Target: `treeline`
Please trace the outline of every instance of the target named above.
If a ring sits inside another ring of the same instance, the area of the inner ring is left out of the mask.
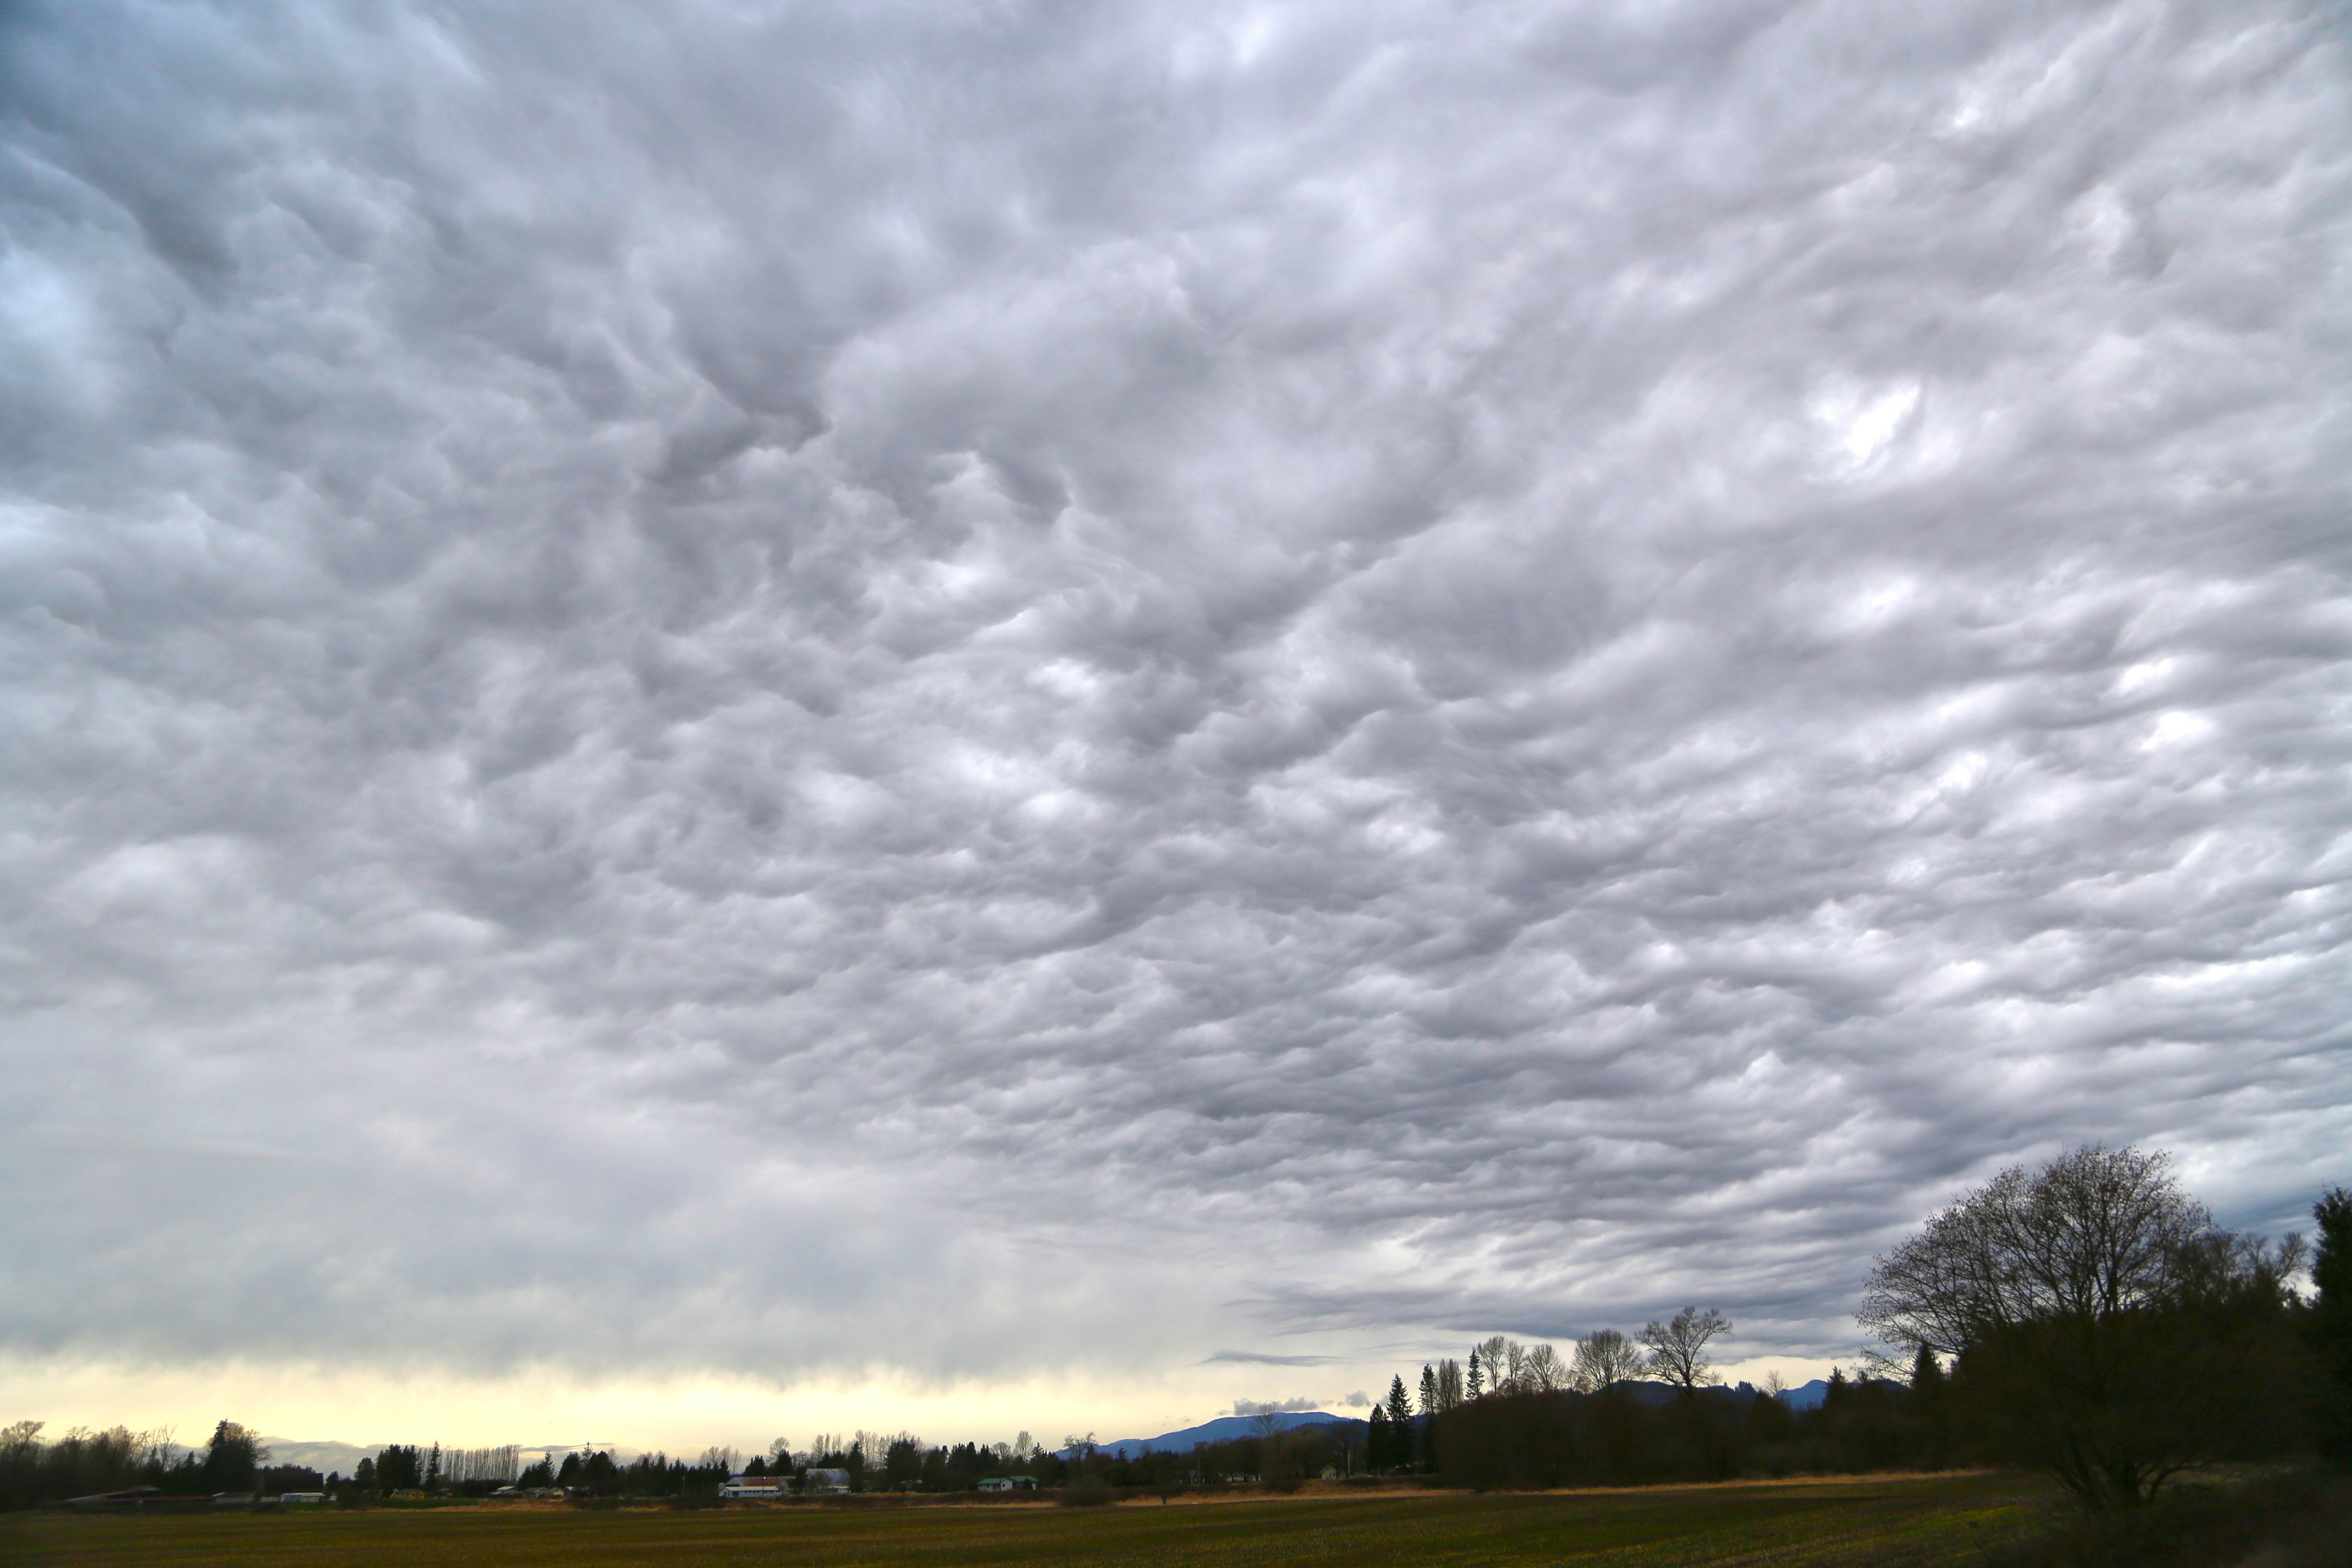
[[[690,1499],[714,1496],[733,1478],[778,1476],[803,1482],[812,1470],[840,1471],[853,1491],[971,1491],[982,1479],[1024,1473],[1047,1485],[1058,1483],[1068,1468],[1024,1431],[1014,1444],[929,1446],[910,1433],[860,1432],[853,1435],[819,1434],[806,1449],[795,1452],[783,1437],[748,1458],[730,1447],[709,1447],[693,1460],[656,1452],[624,1460],[612,1451],[584,1449],[520,1466],[517,1450],[447,1450],[394,1445],[360,1462],[348,1490],[354,1499],[392,1498],[408,1494],[487,1497],[505,1489],[600,1499]]]
[[[2015,1167],[1954,1204],[1874,1265],[1858,1319],[1877,1344],[1867,1376],[1834,1373],[1819,1409],[1796,1413],[1772,1393],[1718,1387],[1708,1345],[1733,1327],[1719,1312],[1692,1307],[1630,1339],[1606,1329],[1580,1341],[1571,1358],[1496,1337],[1474,1348],[1465,1367],[1448,1359],[1422,1368],[1417,1395],[1399,1374],[1372,1415],[1368,1468],[1479,1488],[1622,1484],[1968,1464],[2028,1467],[2047,1472],[2095,1511],[2138,1509],[2177,1478],[2221,1465],[2315,1454],[2352,1465],[2352,1195],[2332,1187],[2315,1204],[2316,1252],[2294,1236],[2276,1243],[2224,1229],[2171,1178],[2167,1156],[2094,1146],[2071,1152],[2033,1171]],[[2315,1289],[2307,1299],[2295,1286],[2307,1259]]]
[[[138,1433],[121,1426],[100,1432],[78,1427],[51,1441],[43,1439],[44,1422],[22,1419],[0,1430],[0,1508],[10,1509],[139,1487],[151,1487],[167,1496],[269,1495],[322,1489],[325,1480],[316,1470],[298,1466],[272,1466],[257,1435],[236,1422],[220,1421],[205,1449],[188,1449],[175,1445],[169,1428]]]
[[[1638,1412],[1643,1401],[1626,1385],[1645,1371],[1690,1395],[1717,1382],[1709,1356],[1709,1344],[1734,1331],[1731,1322],[1717,1310],[1689,1306],[1664,1323],[1653,1320],[1635,1341],[1612,1329],[1597,1330],[1577,1342],[1571,1357],[1564,1358],[1548,1342],[1528,1346],[1497,1334],[1470,1348],[1466,1366],[1449,1358],[1421,1368],[1417,1405],[1401,1373],[1393,1378],[1385,1399],[1372,1407],[1367,1451],[1368,1466],[1376,1473],[1415,1470],[1448,1474],[1446,1434],[1458,1428],[1491,1426],[1508,1401],[1528,1411],[1580,1409],[1579,1400],[1622,1392],[1619,1402]],[[1456,1414],[1472,1408],[1483,1413],[1475,1421]]]
[[[1965,1458],[1941,1367],[1937,1364],[1909,1383],[1833,1371],[1820,1406],[1794,1411],[1776,1392],[1620,1379],[1597,1387],[1533,1385],[1510,1380],[1475,1394],[1396,1414],[1402,1380],[1377,1414],[1367,1446],[1367,1468],[1379,1475],[1419,1474],[1445,1485],[1480,1489],[1637,1485],[1896,1468],[1939,1468]]]
[[[2219,1464],[2314,1453],[2352,1466],[2352,1194],[2331,1187],[2314,1207],[2318,1243],[2272,1243],[2224,1229],[2172,1180],[2164,1155],[2091,1147],[2001,1175],[1956,1202],[1874,1265],[1858,1319],[1880,1348],[1856,1376],[1835,1370],[1819,1408],[1794,1412],[1774,1389],[1724,1388],[1709,1356],[1734,1327],[1720,1311],[1692,1306],[1631,1336],[1605,1328],[1579,1340],[1569,1354],[1497,1336],[1421,1369],[1416,1388],[1397,1374],[1363,1433],[1347,1426],[1287,1428],[1269,1415],[1251,1436],[1177,1453],[1113,1456],[1074,1436],[1055,1454],[1024,1432],[1013,1444],[930,1446],[910,1433],[822,1434],[800,1452],[781,1438],[748,1460],[720,1447],[691,1458],[583,1450],[521,1467],[520,1451],[387,1446],[346,1478],[275,1465],[253,1431],[223,1420],[202,1450],[178,1448],[167,1432],[74,1430],[47,1441],[37,1421],[0,1428],[0,1507],[21,1507],[139,1487],[184,1497],[324,1491],[349,1504],[413,1494],[479,1497],[510,1489],[595,1498],[713,1499],[734,1475],[793,1477],[798,1489],[967,1493],[999,1477],[1103,1497],[1118,1489],[1176,1489],[1243,1481],[1286,1487],[1318,1477],[1404,1475],[1477,1489],[1664,1482],[1978,1463],[2040,1468],[2095,1510],[2137,1509],[2178,1477]],[[2312,1293],[2296,1289],[2308,1261]]]
[[[373,1458],[361,1459],[348,1488],[362,1495],[388,1496],[408,1491],[484,1497],[502,1487],[513,1486],[525,1472],[520,1463],[520,1448],[512,1445],[477,1448],[445,1448],[437,1443],[430,1447],[390,1445]],[[342,1477],[330,1477],[330,1490],[344,1490]]]
[[[1025,1430],[1009,1444],[929,1445],[912,1433],[884,1434],[862,1431],[852,1436],[820,1434],[797,1459],[772,1458],[767,1473],[787,1475],[804,1480],[810,1469],[842,1471],[853,1491],[971,1491],[983,1479],[1025,1474],[1043,1486],[1057,1484],[1066,1468]]]
[[[1349,1425],[1318,1425],[1284,1428],[1272,1415],[1261,1416],[1252,1433],[1219,1441],[1197,1444],[1187,1452],[1156,1450],[1119,1455],[1104,1453],[1085,1440],[1074,1439],[1065,1445],[1076,1456],[1057,1472],[1060,1485],[1153,1491],[1164,1494],[1234,1484],[1260,1484],[1288,1491],[1308,1479],[1353,1477],[1364,1473],[1366,1456],[1362,1434]]]

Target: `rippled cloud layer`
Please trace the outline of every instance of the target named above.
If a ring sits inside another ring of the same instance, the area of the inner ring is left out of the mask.
[[[0,1344],[16,1355],[325,1356],[398,1366],[761,1367],[782,1380],[878,1366],[940,1380],[1029,1375],[1042,1364],[1344,1367],[1478,1331],[1560,1337],[1706,1300],[1734,1314],[1743,1353],[1837,1354],[1866,1259],[1954,1187],[2008,1160],[2091,1137],[2166,1145],[2229,1218],[2283,1227],[2350,1148],[2352,309],[2352,90],[2335,12],[2273,1],[2056,6],[1975,0],[1912,16],[1862,4],[782,6],[20,6],[0,39],[0,658],[5,660],[0,1160],[26,1203],[0,1237]]]

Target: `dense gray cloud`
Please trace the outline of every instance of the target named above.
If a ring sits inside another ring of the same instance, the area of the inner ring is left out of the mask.
[[[987,1379],[1055,1363],[1299,1365],[1490,1330],[1559,1337],[1704,1299],[1734,1313],[1745,1352],[1838,1353],[1867,1257],[1957,1186],[2011,1159],[2093,1137],[2163,1145],[2231,1219],[2286,1226],[2352,1146],[2348,994],[2352,114],[2339,17],[2317,4],[1970,4],[1911,16],[1864,5],[789,7],[18,6],[0,27],[0,653],[5,670],[1,1159],[21,1194],[0,1251],[5,1349],[178,1359],[303,1352],[411,1366],[866,1368]]]

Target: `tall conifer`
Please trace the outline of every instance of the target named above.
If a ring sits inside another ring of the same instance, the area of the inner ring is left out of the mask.
[[[1400,1373],[1393,1377],[1387,1401],[1389,1417],[1391,1424],[1391,1439],[1399,1465],[1412,1464],[1414,1446],[1412,1401]]]

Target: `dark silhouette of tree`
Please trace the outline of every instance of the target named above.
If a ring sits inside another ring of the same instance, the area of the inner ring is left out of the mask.
[[[380,1451],[375,1459],[374,1473],[377,1487],[383,1495],[415,1489],[422,1484],[423,1468],[421,1452],[415,1446],[390,1445]]]
[[[1858,1320],[1879,1342],[1908,1357],[1924,1348],[1955,1359],[1954,1392],[1969,1401],[1979,1433],[2000,1456],[2042,1467],[2094,1509],[2137,1506],[2184,1468],[2255,1451],[2290,1435],[2277,1395],[2295,1382],[2286,1326],[2287,1279],[2302,1260],[2299,1237],[2277,1248],[2225,1232],[2171,1179],[2167,1156],[2091,1145],[2058,1157],[2035,1173],[2013,1166],[1930,1219],[1921,1232],[1876,1261]]]
[[[268,1451],[260,1444],[257,1435],[236,1421],[219,1421],[208,1445],[204,1468],[206,1481],[213,1491],[232,1493],[249,1492],[255,1489],[260,1467],[268,1460]]]
[[[1933,1348],[1923,1344],[1916,1349],[1907,1392],[1906,1409],[1916,1421],[1924,1436],[1931,1461],[1938,1466],[1947,1461],[1950,1446],[1948,1402],[1946,1373]]]
[[[1511,1342],[1505,1335],[1492,1335],[1475,1347],[1473,1352],[1482,1357],[1486,1391],[1489,1395],[1501,1394],[1507,1388]]]
[[[1793,1434],[1796,1424],[1795,1416],[1784,1401],[1770,1393],[1758,1393],[1752,1399],[1745,1418],[1745,1435],[1752,1447],[1785,1443]]]
[[[1384,1402],[1372,1405],[1369,1420],[1366,1445],[1366,1464],[1368,1468],[1376,1473],[1394,1468],[1395,1462],[1392,1453],[1393,1437]]]
[[[1625,1335],[1612,1329],[1601,1329],[1588,1334],[1577,1342],[1570,1369],[1571,1385],[1586,1393],[1600,1393],[1640,1371],[1641,1353]]]
[[[1478,1348],[1474,1346],[1469,1354],[1467,1367],[1467,1393],[1470,1399],[1482,1397],[1485,1381],[1485,1371]]]
[[[2320,1452],[2338,1464],[2352,1465],[2352,1194],[2340,1187],[2329,1187],[2314,1206],[2316,1245],[2311,1272],[2317,1294],[2312,1309],[2312,1335],[2320,1365],[2315,1412]]]
[[[289,1491],[324,1491],[327,1480],[314,1468],[294,1465],[264,1467],[257,1474],[256,1490],[264,1495],[276,1495]]]
[[[1433,1364],[1424,1363],[1420,1381],[1418,1402],[1422,1418],[1419,1447],[1421,1462],[1425,1468],[1435,1469],[1437,1466],[1435,1448],[1435,1416],[1441,1407],[1438,1375]]]
[[[1525,1392],[1548,1393],[1558,1392],[1570,1386],[1572,1380],[1570,1369],[1550,1343],[1538,1343],[1527,1348],[1520,1374]]]
[[[1649,1366],[1664,1379],[1688,1391],[1718,1381],[1706,1352],[1710,1341],[1731,1332],[1734,1325],[1717,1310],[1686,1306],[1663,1325],[1654,1320],[1643,1327],[1640,1338],[1651,1352]]]
[[[1391,1427],[1391,1439],[1395,1450],[1395,1462],[1401,1466],[1412,1464],[1414,1456],[1415,1435],[1411,1397],[1400,1373],[1392,1377],[1391,1386],[1386,1400],[1388,1420]]]

